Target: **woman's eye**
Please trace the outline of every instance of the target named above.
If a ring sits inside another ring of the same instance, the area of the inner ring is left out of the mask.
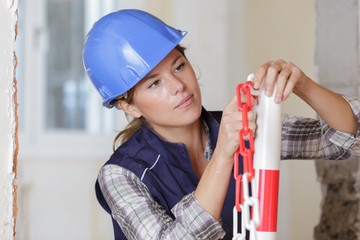
[[[147,88],[153,88],[157,86],[158,84],[159,86],[160,80],[155,80],[155,81],[151,83],[151,85]]]
[[[185,63],[181,63],[180,65],[176,67],[175,72],[181,71],[184,67]]]

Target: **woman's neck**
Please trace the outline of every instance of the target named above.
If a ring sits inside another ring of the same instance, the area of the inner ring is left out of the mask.
[[[200,178],[207,164],[207,162],[204,157],[204,152],[206,145],[206,139],[207,137],[206,132],[201,122],[201,118],[193,124],[183,127],[179,127],[175,128],[174,127],[168,128],[154,129],[161,137],[167,141],[172,142],[180,142],[185,144],[189,153],[193,169],[196,175]]]
[[[187,145],[189,144],[192,145],[191,142],[196,142],[200,140],[200,131],[199,131],[202,126],[200,121],[201,121],[199,118],[198,120],[191,124],[184,126],[180,126],[176,127],[172,126],[152,126],[154,125],[148,123],[150,127],[151,128],[160,136],[165,140],[171,142],[177,143],[179,142],[183,143]]]

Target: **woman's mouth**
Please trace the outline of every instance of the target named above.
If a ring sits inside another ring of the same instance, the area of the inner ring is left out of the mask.
[[[193,101],[193,95],[189,95],[185,97],[177,104],[179,105],[176,105],[175,109],[184,108],[190,105]]]

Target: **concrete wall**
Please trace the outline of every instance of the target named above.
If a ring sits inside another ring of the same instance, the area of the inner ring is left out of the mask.
[[[316,42],[315,63],[317,67],[317,75],[321,84],[335,91],[347,94],[353,96],[359,96],[360,74],[359,55],[359,1],[355,0],[345,0],[341,1],[331,0],[316,0]],[[318,178],[321,183],[323,192],[322,211],[321,217],[315,229],[315,239],[319,240],[326,239],[360,239],[360,200],[359,195],[360,191],[359,184],[360,180],[359,167],[359,159],[351,159],[344,161],[319,161],[316,163]]]

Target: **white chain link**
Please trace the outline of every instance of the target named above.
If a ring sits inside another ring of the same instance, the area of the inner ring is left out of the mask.
[[[246,237],[246,230],[250,231],[250,240],[256,240],[256,229],[258,225],[259,227],[260,222],[259,205],[259,201],[257,197],[257,193],[255,177],[252,178],[250,183],[251,183],[252,196],[249,195],[249,186],[248,177],[249,173],[245,173],[242,177],[243,182],[242,186],[244,202],[240,207],[242,213],[241,224],[242,231],[238,234],[238,212],[235,205],[233,212],[233,236],[232,240],[244,240]],[[251,220],[250,207],[254,210],[252,211],[253,217]]]
[[[236,206],[234,206],[233,211],[233,236],[232,240],[245,240],[246,238],[246,233],[245,226],[243,223],[241,226],[241,231],[239,234],[238,229],[238,212],[236,208]],[[242,218],[241,222],[244,222],[244,216],[242,213]],[[243,210],[243,205],[240,205],[241,210]]]

